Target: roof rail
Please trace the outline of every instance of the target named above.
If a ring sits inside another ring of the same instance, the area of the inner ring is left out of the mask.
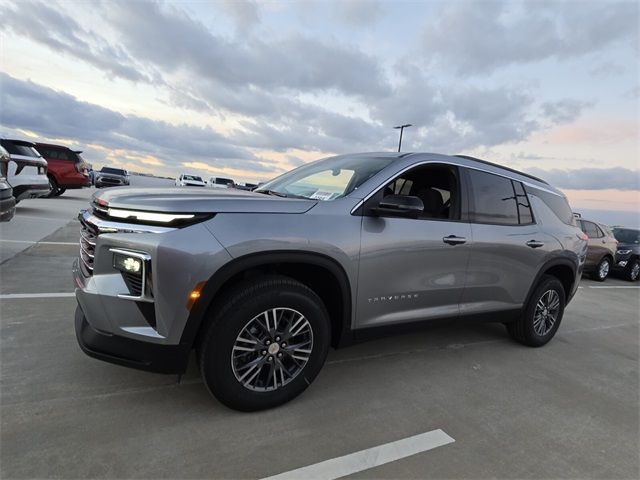
[[[546,181],[534,176],[515,169],[498,164],[484,160],[475,157],[464,155],[453,155],[456,157],[462,158],[478,162],[506,170],[532,179],[547,185],[550,184]]]

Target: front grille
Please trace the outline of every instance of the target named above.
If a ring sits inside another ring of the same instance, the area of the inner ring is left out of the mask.
[[[85,222],[81,220],[80,235],[80,251],[81,267],[85,276],[91,276],[93,273],[96,239],[98,234],[98,230],[93,228]]]
[[[120,185],[123,183],[122,180],[118,179],[112,178],[101,177],[100,180],[101,183],[116,185]]]

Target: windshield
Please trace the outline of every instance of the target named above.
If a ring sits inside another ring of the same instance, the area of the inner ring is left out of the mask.
[[[629,229],[619,228],[614,228],[613,233],[617,241],[621,243],[632,244],[636,244],[640,243],[640,230]]]
[[[367,180],[393,162],[396,157],[368,157],[360,156],[354,157],[342,156],[324,159],[303,166],[282,175],[260,187],[256,192],[279,194],[283,196],[299,197],[327,201],[342,197],[349,194]]]
[[[119,175],[126,176],[126,172],[124,170],[115,168],[107,167],[102,167],[101,172],[106,173]]]

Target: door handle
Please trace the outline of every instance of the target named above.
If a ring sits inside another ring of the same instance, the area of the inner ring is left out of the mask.
[[[464,237],[459,237],[454,235],[450,235],[442,238],[443,242],[448,244],[451,245],[455,245],[462,244],[466,243],[467,239]]]
[[[529,240],[531,241],[526,242],[526,245],[532,248],[538,248],[544,246],[544,243],[539,241],[533,240]]]

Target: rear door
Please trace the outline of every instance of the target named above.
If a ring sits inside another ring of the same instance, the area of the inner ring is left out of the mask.
[[[363,212],[356,320],[357,327],[367,327],[458,316],[459,304],[465,283],[466,268],[472,243],[469,223],[461,218],[461,205],[465,200],[457,168],[444,165],[430,165],[415,168],[404,173],[382,188],[365,203]],[[384,196],[390,194],[415,195],[423,200],[426,212],[419,218],[403,218],[374,214],[371,209],[377,205]]]
[[[542,266],[550,250],[557,248],[558,242],[552,237],[543,233],[535,222],[527,194],[522,183],[496,174],[474,169],[463,169],[468,180],[470,220],[474,243],[470,254],[466,285],[460,307],[462,315],[482,314],[490,312],[509,311],[521,308],[536,274]]]

